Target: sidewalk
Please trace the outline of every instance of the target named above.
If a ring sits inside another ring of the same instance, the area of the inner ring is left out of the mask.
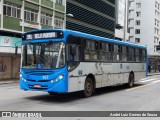
[[[160,72],[152,72],[147,74],[149,75],[147,76],[159,75],[160,75]]]
[[[10,79],[0,80],[0,86],[1,84],[5,84],[18,83],[19,81],[18,77],[17,79]]]

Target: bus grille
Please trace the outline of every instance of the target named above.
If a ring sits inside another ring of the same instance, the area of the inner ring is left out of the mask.
[[[29,85],[27,86],[31,89],[38,90],[47,90],[48,88],[49,87],[45,85],[40,87],[41,88],[35,88],[34,85]]]
[[[36,80],[26,79],[30,82],[49,82],[51,80]]]
[[[32,82],[36,82],[36,80],[33,80],[27,79],[27,81]]]

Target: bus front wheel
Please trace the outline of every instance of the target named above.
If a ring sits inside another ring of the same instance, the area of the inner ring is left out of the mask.
[[[51,95],[57,95],[57,93],[55,92],[47,92]]]
[[[134,86],[134,75],[130,73],[128,83],[128,87],[130,88]]]
[[[87,77],[85,81],[84,88],[84,94],[83,92],[84,96],[84,97],[88,97],[92,95],[94,91],[94,85],[93,80],[89,77]]]

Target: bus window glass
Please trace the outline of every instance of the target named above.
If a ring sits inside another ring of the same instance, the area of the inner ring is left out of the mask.
[[[131,46],[130,51],[130,61],[133,62],[134,60],[134,50]]]
[[[127,60],[127,55],[126,46],[122,46],[122,62],[126,62]]]
[[[95,41],[90,40],[86,40],[86,46],[84,52],[84,56],[85,60],[90,61],[97,61],[98,59],[98,50],[95,49],[98,49],[98,43]]]
[[[108,48],[107,57],[107,61],[110,61],[108,62],[112,61],[113,57],[113,48],[112,44],[108,44]]]
[[[142,60],[142,49],[139,49],[139,62],[143,61]]]
[[[139,62],[139,49],[137,48],[135,49],[136,57],[136,62]]]
[[[68,52],[67,53],[68,61],[73,61],[71,62],[76,61],[80,61],[81,59],[81,38],[80,37],[70,36],[69,37],[67,43],[68,41],[68,49],[67,47]]]
[[[113,60],[115,62],[119,61],[119,56],[118,45],[114,45]]]
[[[67,46],[67,58],[69,71],[71,71],[78,65],[81,60],[81,38],[80,37],[70,36],[69,37],[67,43],[68,43]]]
[[[119,61],[122,61],[122,46],[120,45],[118,45],[118,49]]]
[[[106,54],[107,50],[107,44],[103,42],[100,42],[100,61],[106,61],[106,56],[107,52]]]
[[[64,43],[60,42],[50,42],[46,43],[30,43],[22,46],[22,67],[25,68],[38,68],[38,65],[42,66],[39,68],[43,69],[46,69],[59,68],[64,66],[65,64],[65,54],[64,47],[65,49]]]
[[[142,62],[145,62],[146,60],[146,51],[144,50],[142,50]]]

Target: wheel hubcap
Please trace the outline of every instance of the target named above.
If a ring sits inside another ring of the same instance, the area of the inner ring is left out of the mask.
[[[87,86],[86,90],[87,88],[87,92],[91,92],[92,88],[92,87],[91,83],[87,83],[87,84],[86,88]]]

